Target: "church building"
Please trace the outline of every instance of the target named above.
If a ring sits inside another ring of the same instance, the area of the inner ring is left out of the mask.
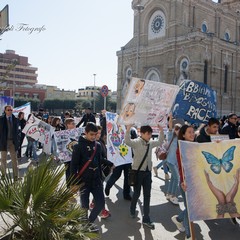
[[[126,93],[126,89],[132,77],[137,77],[172,84],[178,84],[184,79],[195,80],[206,84],[216,91],[218,116],[220,117],[229,113],[234,112],[240,115],[240,0],[218,0],[218,2],[210,0],[132,0],[132,7],[134,14],[134,27],[133,36],[131,40],[117,52],[118,62],[118,100],[117,111],[121,110],[122,99]]]

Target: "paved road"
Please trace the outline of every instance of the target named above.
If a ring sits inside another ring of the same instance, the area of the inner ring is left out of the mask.
[[[151,230],[148,228],[142,226],[142,212],[141,212],[143,201],[142,195],[139,200],[137,207],[138,214],[136,219],[130,218],[129,213],[130,202],[123,199],[122,193],[123,179],[123,174],[121,177],[112,188],[110,192],[110,196],[106,199],[107,208],[111,211],[112,216],[107,219],[98,219],[96,223],[100,226],[101,232],[101,239],[106,240],[171,240],[177,239],[181,240],[185,238],[184,234],[179,232],[171,221],[171,217],[179,212],[179,208],[166,200],[164,194],[167,182],[165,180],[163,171],[159,169],[159,177],[153,177],[151,204],[151,218],[155,223],[155,230]],[[197,240],[203,239],[226,240],[240,240],[240,229],[239,225],[236,226],[231,223],[229,219],[223,219],[221,220],[215,220],[194,222],[194,227]],[[20,171],[20,175],[23,175],[31,161],[29,159],[23,158],[19,165]],[[154,166],[157,162],[155,156],[153,155]],[[181,202],[179,207],[183,208],[183,203]],[[12,167],[10,163],[8,167]]]

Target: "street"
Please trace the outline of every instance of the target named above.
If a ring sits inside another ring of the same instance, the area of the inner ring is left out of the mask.
[[[165,182],[163,170],[159,168],[159,177],[152,177],[153,182],[152,187],[151,205],[150,212],[151,219],[155,224],[155,230],[151,230],[147,227],[142,225],[142,215],[141,211],[143,202],[142,194],[138,202],[137,209],[137,218],[133,219],[130,216],[129,212],[130,202],[123,199],[122,191],[123,183],[123,174],[120,178],[112,188],[111,188],[109,197],[106,197],[106,208],[110,210],[112,216],[107,219],[100,219],[100,216],[96,222],[96,223],[100,228],[101,239],[106,240],[157,240],[178,239],[180,240],[185,239],[184,233],[180,233],[173,222],[171,221],[171,217],[179,213],[179,207],[166,200],[164,193],[168,181]],[[233,225],[229,219],[222,219],[220,220],[213,220],[194,222],[194,227],[195,235],[197,240],[205,239],[206,240],[210,239],[219,240],[235,240],[240,239],[240,225]],[[19,162],[20,176],[22,176],[27,169],[31,161],[25,157]],[[157,162],[154,152],[153,155],[153,167]],[[183,204],[181,196],[179,196],[180,203],[180,207],[183,208]],[[11,167],[10,163],[7,167]]]

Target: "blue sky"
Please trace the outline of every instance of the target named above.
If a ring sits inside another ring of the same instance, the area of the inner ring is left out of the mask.
[[[13,26],[12,30],[5,33],[1,36],[0,47],[0,52],[5,52],[6,49],[15,50],[17,54],[27,56],[31,65],[38,68],[38,82],[42,84],[54,85],[60,88],[75,90],[79,88],[94,84],[94,79],[93,74],[96,74],[96,86],[108,85],[111,90],[117,90],[117,61],[116,52],[131,39],[133,30],[133,11],[131,8],[131,0],[93,0],[89,1],[79,0],[43,0],[39,1],[27,0],[17,0],[7,1],[1,0],[0,5],[1,10],[8,3],[10,15],[10,27]],[[21,23],[28,24],[28,28],[39,28],[46,29],[39,33],[36,31],[31,33],[21,28]]]
[[[94,84],[94,79],[93,74],[96,74],[96,86],[106,85],[112,90],[117,90],[117,61],[116,52],[132,38],[133,32],[133,11],[131,8],[131,0],[47,0],[36,1],[30,0],[13,0],[9,1],[1,0],[0,5],[1,10],[8,3],[10,15],[9,17],[12,30],[5,33],[1,36],[0,47],[0,52],[5,52],[6,49],[15,50],[17,54],[27,56],[31,65],[38,68],[38,83],[57,86],[66,90],[73,90]],[[43,29],[40,33],[36,31],[32,32],[21,29],[22,23],[29,24],[24,27]]]

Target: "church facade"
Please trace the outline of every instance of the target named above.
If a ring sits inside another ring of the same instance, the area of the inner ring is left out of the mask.
[[[126,89],[132,77],[137,77],[172,84],[179,84],[181,80],[186,79],[195,80],[206,84],[216,91],[218,116],[226,115],[232,111],[240,115],[240,6],[240,0],[219,0],[217,3],[210,0],[132,0],[132,8],[134,12],[134,25],[133,38],[117,52],[118,62],[118,100],[117,111],[121,110],[122,99],[126,93]]]

